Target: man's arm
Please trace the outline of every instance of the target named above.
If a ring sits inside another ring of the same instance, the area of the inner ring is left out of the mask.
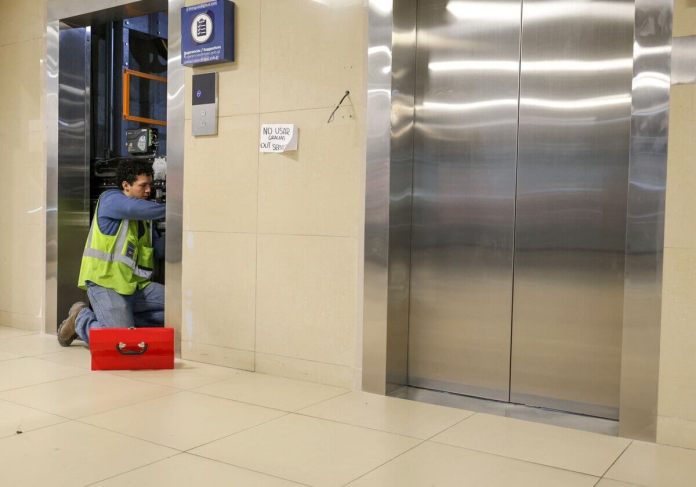
[[[114,220],[157,220],[165,218],[166,212],[166,205],[152,201],[129,197],[116,190],[105,192],[102,196],[99,205],[99,218],[108,218]]]

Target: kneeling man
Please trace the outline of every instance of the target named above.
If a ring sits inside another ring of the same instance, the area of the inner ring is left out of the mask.
[[[91,308],[84,302],[77,302],[71,306],[68,316],[58,327],[58,341],[63,346],[69,346],[76,338],[88,343],[90,328],[146,326],[155,327],[164,325],[164,286],[150,281],[153,269],[155,256],[164,257],[164,239],[160,238],[153,224],[153,220],[163,219],[165,215],[165,205],[148,200],[152,189],[153,170],[149,162],[136,160],[128,160],[120,163],[116,171],[120,189],[109,190],[100,195],[83,254],[78,285],[87,292]]]

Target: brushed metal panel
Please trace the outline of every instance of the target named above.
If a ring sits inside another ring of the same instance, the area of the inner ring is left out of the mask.
[[[414,385],[502,400],[508,400],[512,277],[513,233],[515,205],[515,169],[517,142],[519,55],[521,3],[497,0],[484,2],[468,1],[421,0],[418,4],[415,135],[409,359],[409,383]]]
[[[90,223],[89,171],[90,159],[90,133],[89,129],[90,117],[90,28],[65,28],[59,31],[59,65],[58,116],[59,120],[58,141],[58,167],[57,282],[57,316],[61,318],[67,315],[68,310],[73,302],[86,299],[86,294],[77,287],[81,258]],[[58,324],[54,323],[54,331]]]
[[[515,267],[511,367],[511,401],[612,418],[618,416],[622,321],[627,178],[628,174],[634,7],[629,0],[526,0],[523,9],[515,258]]]
[[[382,394],[386,392],[387,359],[388,258],[389,254],[389,196],[391,84],[392,8],[390,1],[370,0],[368,16],[367,91],[366,171],[365,220],[364,232],[363,355],[362,388],[367,391]]]
[[[46,157],[46,171],[45,175],[46,187],[46,233],[45,237],[46,245],[45,255],[46,261],[44,299],[44,332],[54,333],[58,322],[57,307],[57,273],[58,245],[57,241],[58,229],[57,213],[58,195],[58,93],[59,86],[58,77],[59,33],[60,29],[58,20],[47,21],[46,32],[46,50],[44,79],[45,83]]]
[[[168,0],[168,54],[167,77],[167,176],[166,249],[165,272],[166,279],[165,294],[165,321],[167,326],[175,328],[176,337],[175,342],[178,353],[181,343],[182,308],[181,266],[182,258],[183,216],[183,166],[184,162],[185,118],[184,108],[185,98],[184,88],[185,84],[185,68],[181,65],[180,52],[181,37],[180,20],[180,12],[185,0]]]
[[[650,441],[656,440],[660,344],[662,271],[664,238],[664,216],[669,113],[671,40],[672,36],[672,0],[637,0],[635,16],[634,63],[632,91],[632,109],[628,205],[622,358],[620,416],[619,435]]]
[[[390,191],[389,224],[388,293],[387,340],[387,391],[405,385],[408,380],[408,352],[411,246],[411,238],[415,96],[416,26],[417,0],[403,0],[394,5],[393,17],[391,115]]]

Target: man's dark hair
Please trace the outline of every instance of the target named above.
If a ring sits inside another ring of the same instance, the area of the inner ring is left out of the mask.
[[[135,160],[132,159],[128,160],[124,160],[119,163],[116,169],[116,181],[119,189],[122,189],[122,183],[125,181],[132,185],[140,175],[153,176],[153,171],[151,163],[143,160]]]

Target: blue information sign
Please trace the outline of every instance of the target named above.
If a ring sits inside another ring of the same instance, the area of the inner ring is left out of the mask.
[[[181,64],[189,66],[193,66],[229,62],[234,61],[234,3],[229,0],[214,0],[209,2],[188,7],[181,8]]]

